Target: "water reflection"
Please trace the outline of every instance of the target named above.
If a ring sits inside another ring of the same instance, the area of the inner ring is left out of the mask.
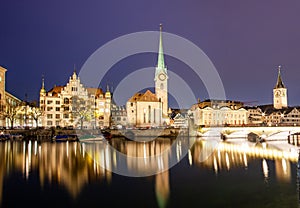
[[[295,154],[295,152],[283,151],[276,149],[258,146],[254,146],[253,144],[249,143],[236,144],[232,143],[220,142],[211,156],[204,161],[199,157],[203,152],[205,148],[212,148],[206,144],[212,141],[198,140],[192,148],[194,163],[205,167],[214,169],[216,173],[222,170],[229,170],[233,167],[242,167],[247,168],[250,160],[260,158],[262,159],[262,172],[265,178],[268,178],[269,174],[269,170],[267,162],[267,159],[275,161],[275,171],[277,179],[281,181],[289,181],[291,178],[291,162],[298,162],[298,154]]]
[[[269,161],[274,161],[276,178],[282,182],[290,182],[292,177],[291,168],[291,162],[298,162],[298,156],[293,153],[281,151],[264,146],[255,146],[248,143],[236,144],[216,141],[198,140],[195,141],[187,138],[182,138],[175,140],[164,138],[145,143],[130,141],[119,138],[114,138],[110,142],[104,141],[93,143],[64,142],[66,143],[38,143],[37,141],[21,142],[11,142],[9,141],[0,143],[0,156],[1,160],[0,167],[0,205],[2,200],[4,178],[8,176],[13,172],[21,172],[25,180],[28,180],[35,171],[38,175],[41,187],[43,187],[46,181],[50,183],[57,183],[65,187],[73,198],[77,197],[85,185],[95,181],[104,180],[109,184],[113,180],[113,176],[112,172],[108,171],[121,166],[127,170],[142,173],[151,169],[156,169],[163,170],[167,168],[171,158],[175,158],[179,161],[184,154],[184,150],[189,144],[194,143],[194,145],[188,150],[186,159],[188,165],[211,170],[218,174],[223,171],[227,172],[237,168],[242,168],[247,169],[252,160],[259,158],[261,159],[261,171],[262,179],[267,181],[270,176],[270,168]],[[154,176],[155,181],[154,185],[157,203],[159,207],[166,207],[170,198],[170,185],[169,170],[161,172]],[[175,145],[174,151],[169,153],[168,157],[160,157],[153,159],[152,155],[159,155],[168,149],[171,145]],[[121,153],[129,157],[126,161],[120,160],[117,153]]]

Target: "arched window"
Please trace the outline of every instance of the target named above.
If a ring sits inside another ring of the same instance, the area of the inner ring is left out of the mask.
[[[149,104],[148,109],[148,123],[151,123],[151,106]]]
[[[160,85],[160,89],[163,90],[164,90],[164,84],[162,82]]]
[[[68,98],[64,98],[64,104],[69,104],[69,99]]]

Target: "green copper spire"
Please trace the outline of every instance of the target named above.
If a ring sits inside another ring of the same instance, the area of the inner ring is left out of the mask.
[[[280,88],[285,88],[285,87],[282,81],[281,74],[281,66],[278,66],[278,75],[277,82],[275,88],[275,89]]]
[[[164,60],[163,48],[162,39],[162,24],[160,24],[160,31],[159,46],[159,50],[158,59],[157,68],[162,69],[166,68],[165,67]]]

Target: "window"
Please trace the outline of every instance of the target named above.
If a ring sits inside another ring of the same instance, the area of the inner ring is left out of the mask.
[[[60,114],[56,114],[56,119],[60,119]]]
[[[53,108],[51,107],[47,107],[47,111],[52,111]]]
[[[68,98],[64,98],[64,104],[69,104],[69,99]]]
[[[56,101],[56,104],[59,105],[60,103],[60,101]]]
[[[44,100],[41,100],[40,103],[43,104],[44,104]]]
[[[69,111],[69,107],[67,106],[68,107],[64,107],[64,111]]]
[[[52,121],[47,121],[47,125],[50,126],[52,126]]]
[[[63,117],[67,119],[68,117],[69,119],[69,114],[64,114]]]
[[[161,83],[160,88],[162,90],[164,90],[164,85],[165,84]]]
[[[52,100],[48,100],[47,103],[48,104],[52,104]]]
[[[56,107],[56,111],[60,111],[60,107]]]
[[[133,103],[131,103],[131,107],[133,107]]]
[[[151,106],[149,104],[148,109],[148,123],[151,123]]]
[[[47,119],[52,119],[52,114],[47,114]]]

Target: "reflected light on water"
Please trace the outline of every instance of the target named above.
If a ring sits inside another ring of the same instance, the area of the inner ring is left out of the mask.
[[[0,168],[0,203],[1,203],[3,184],[3,178],[11,173],[11,170],[19,171],[28,179],[33,171],[37,171],[41,187],[43,187],[46,181],[57,183],[65,187],[73,198],[76,198],[85,185],[97,180],[99,181],[106,180],[109,184],[112,180],[112,173],[105,168],[113,169],[112,167],[124,166],[130,170],[138,171],[142,172],[150,168],[157,168],[162,170],[169,166],[169,159],[160,154],[172,145],[172,140],[168,139],[160,139],[146,143],[142,143],[118,139],[113,139],[110,143],[103,141],[95,143],[79,143],[75,142],[61,143],[56,143],[20,142],[4,142],[0,143],[0,157],[3,158]],[[245,144],[241,145],[232,143],[220,142],[216,145],[211,145],[211,141],[197,140],[188,152],[187,159],[190,166],[194,167],[199,166],[210,170],[218,174],[224,169],[230,171],[237,167],[248,167],[252,160],[258,158],[262,160],[262,173],[265,179],[269,177],[270,171],[267,160],[275,160],[275,173],[278,181],[291,181],[291,168],[290,162],[294,162],[298,161],[298,152],[281,151],[277,149],[272,149],[265,145],[258,146],[258,145]],[[170,193],[169,170],[160,173],[155,176],[155,189],[158,205],[164,207],[169,199]],[[176,158],[182,154],[182,146],[189,142],[188,140],[175,141],[176,149],[168,156]],[[125,161],[120,161],[116,152],[120,152],[129,156],[129,160]],[[151,160],[151,155],[159,155],[156,160]],[[131,157],[139,157],[143,160],[130,160]],[[109,145],[116,147],[113,152]]]
[[[188,156],[189,164],[191,167],[192,163],[192,156],[190,148],[188,151]]]
[[[262,164],[263,174],[265,179],[268,179],[269,175],[268,165],[266,160],[264,159],[262,160]]]
[[[226,165],[228,171],[230,168],[230,163],[228,154],[226,151],[225,155]]]
[[[218,165],[216,157],[214,155],[213,160],[213,162],[215,173],[218,173]]]

